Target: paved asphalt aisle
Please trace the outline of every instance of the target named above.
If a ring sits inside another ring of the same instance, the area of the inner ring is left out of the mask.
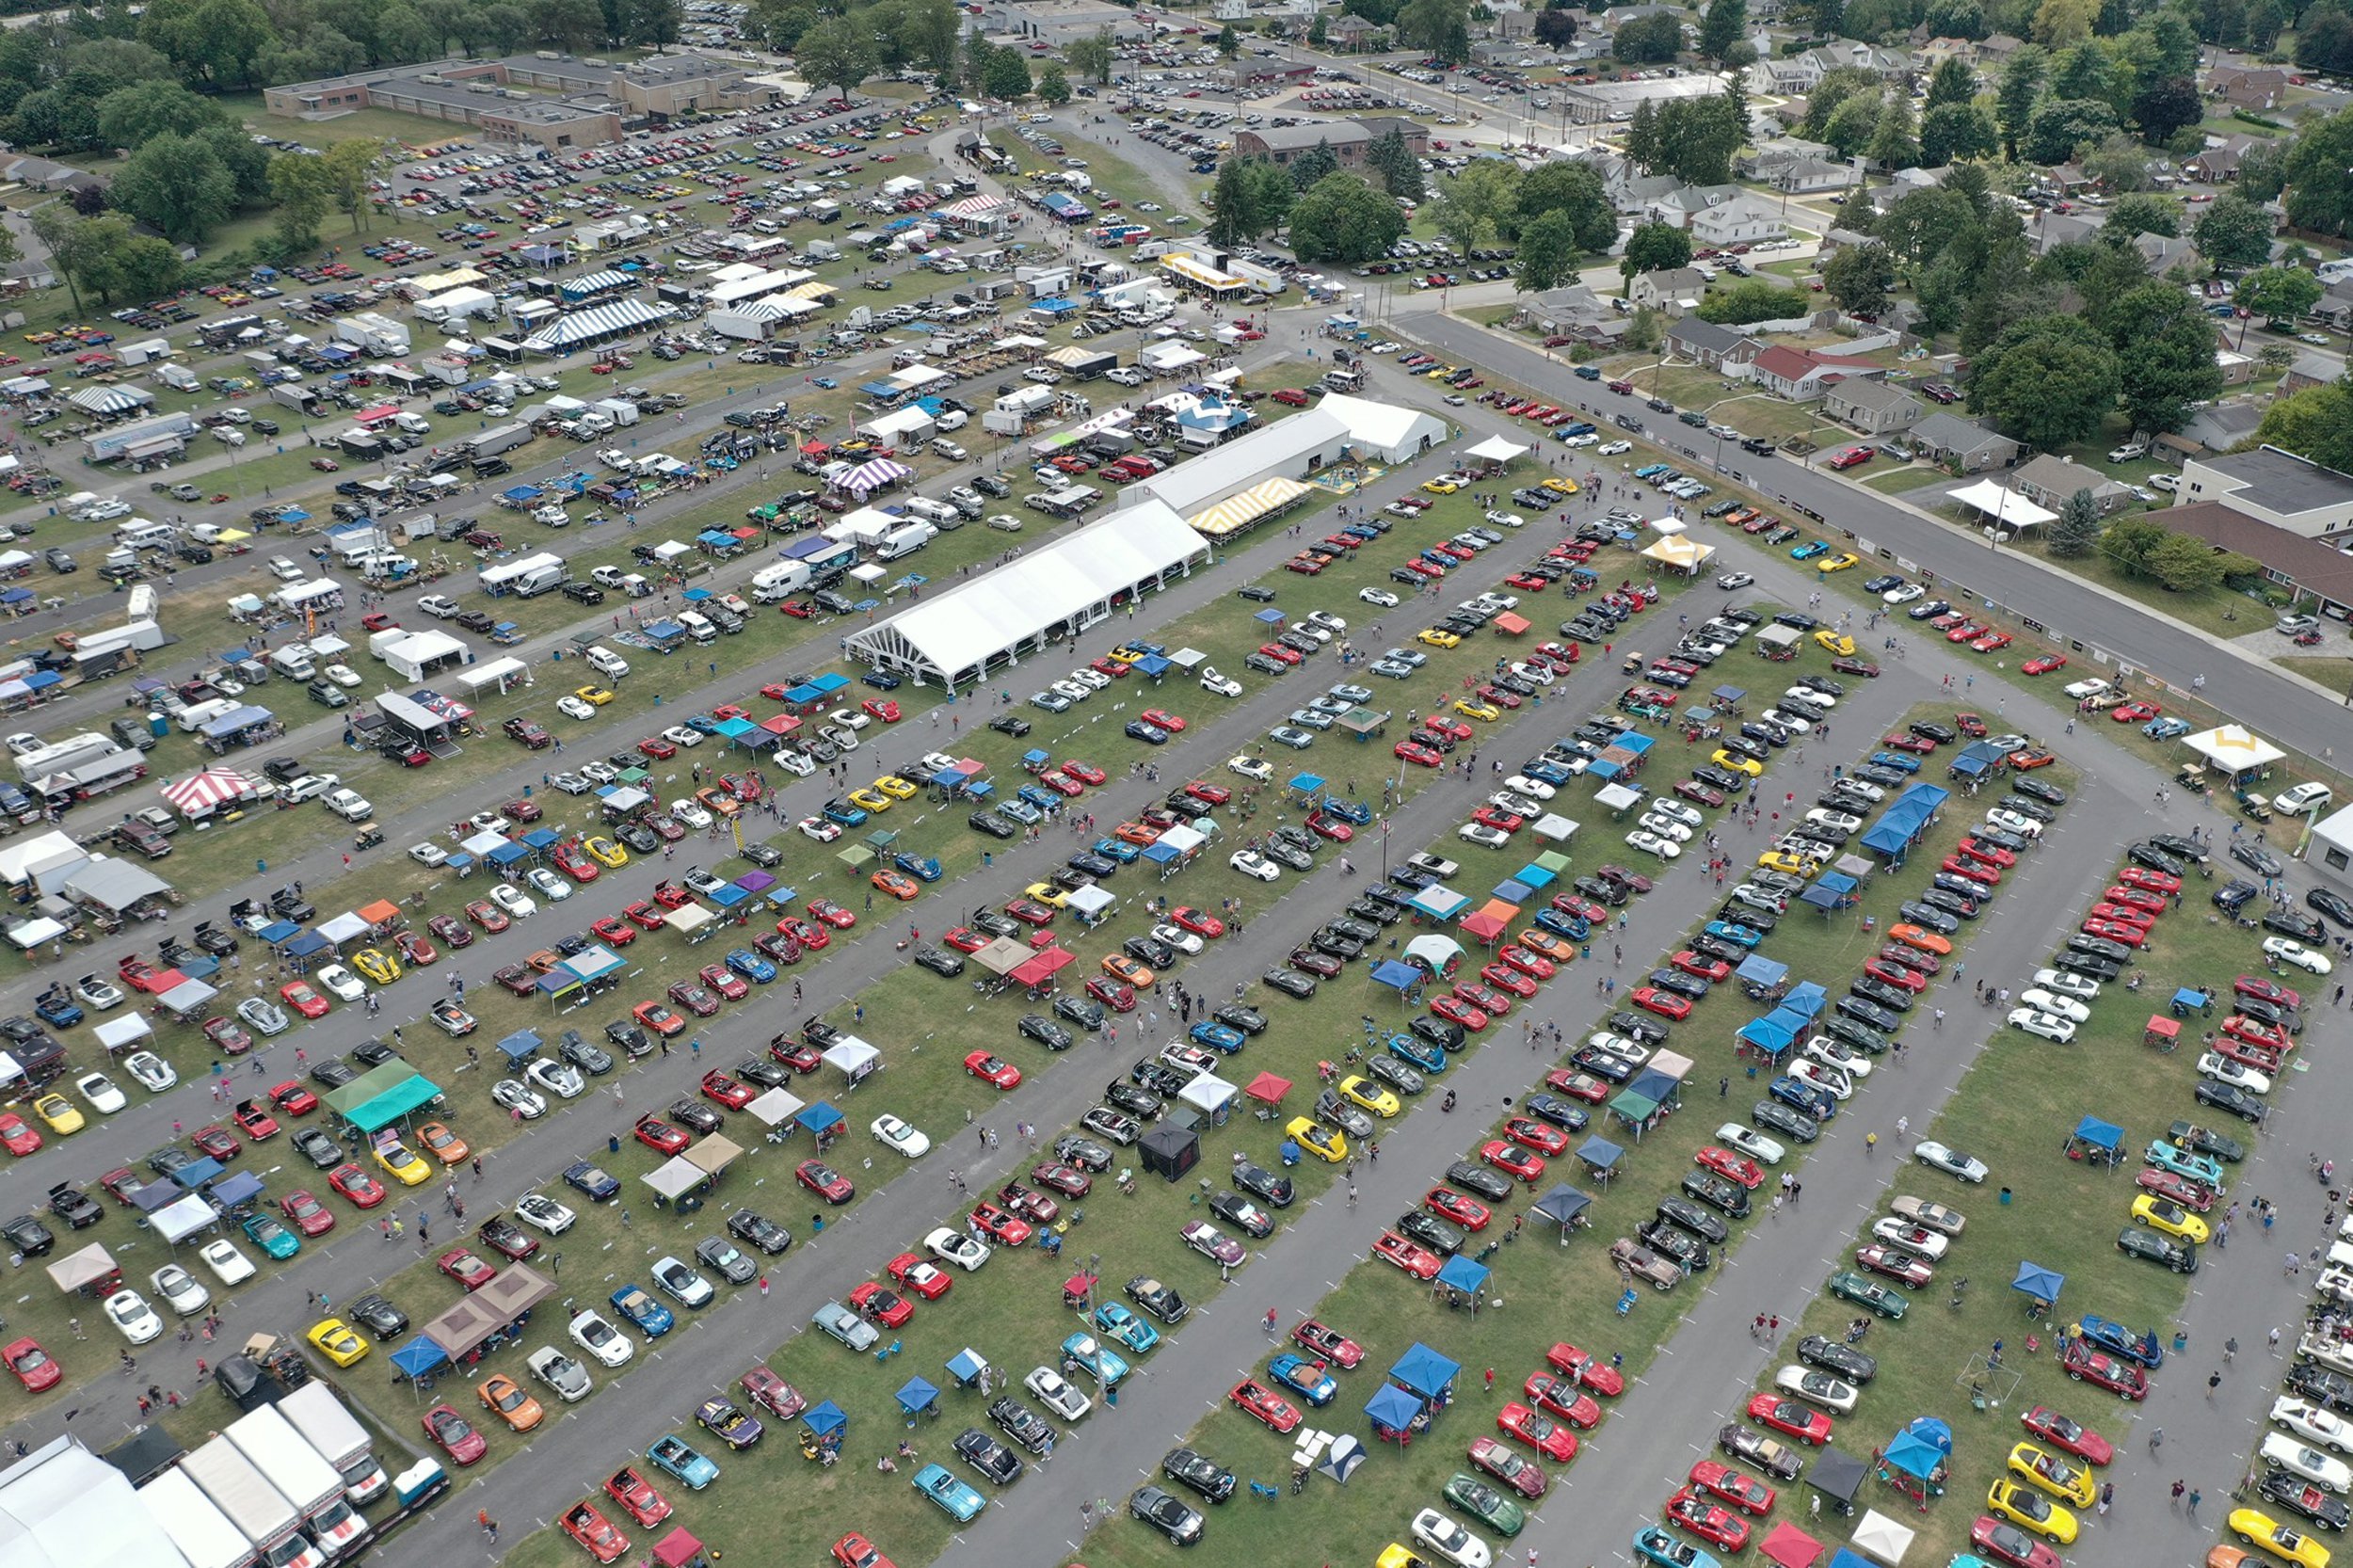
[[[1967,535],[1851,483],[1786,458],[1754,456],[1721,441],[1700,440],[1696,461],[1706,467],[1710,445],[1723,447],[1721,462],[1726,474],[1742,474],[1764,494],[1803,504],[1825,519],[1933,572],[1941,584],[1962,584],[1978,599],[1991,600],[2055,630],[2054,634],[2116,652],[2127,663],[2184,690],[2203,674],[2202,700],[2314,759],[2345,736],[2345,714],[2260,656],[2103,593],[2013,552],[1991,548]],[[1463,362],[1476,363],[1593,412],[1600,422],[1622,410],[1654,423],[1638,399],[1619,399],[1569,376],[1567,366],[1504,335],[1443,314],[1434,296],[1400,296],[1394,328]],[[1669,422],[1649,438],[1679,452],[1683,427]]]

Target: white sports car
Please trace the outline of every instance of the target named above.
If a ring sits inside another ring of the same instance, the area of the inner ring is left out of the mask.
[[[1717,1129],[1715,1136],[1717,1142],[1751,1159],[1766,1164],[1777,1164],[1785,1157],[1785,1148],[1779,1143],[1737,1123],[1725,1123]]]
[[[1654,832],[1637,829],[1626,836],[1625,842],[1631,847],[1644,851],[1663,859],[1670,860],[1678,857],[1682,849],[1677,843]]]
[[[2273,936],[2263,940],[2262,950],[2265,955],[2307,970],[2317,975],[2325,975],[2332,971],[2332,962],[2324,953],[2285,937]]]
[[[919,1158],[929,1151],[932,1144],[927,1135],[897,1116],[886,1113],[875,1118],[871,1125],[871,1130],[877,1140],[907,1159]]]
[[[2008,1016],[2009,1026],[2042,1039],[2063,1044],[2071,1042],[2077,1027],[2071,1019],[2029,1006],[2013,1009]]]

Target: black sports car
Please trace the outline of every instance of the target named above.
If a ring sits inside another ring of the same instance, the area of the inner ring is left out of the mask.
[[[1817,1335],[1804,1337],[1795,1346],[1795,1353],[1800,1360],[1833,1373],[1846,1381],[1859,1384],[1868,1383],[1877,1373],[1877,1358],[1836,1340]]]
[[[2265,930],[2291,937],[2302,943],[2322,943],[2325,939],[2324,927],[2319,920],[2290,908],[2272,908],[2262,917],[2261,925]]]
[[[380,1294],[369,1293],[350,1302],[342,1310],[342,1316],[364,1328],[381,1343],[406,1332],[411,1323],[408,1315]]]
[[[1051,1430],[1043,1418],[1018,1400],[1009,1396],[994,1400],[987,1408],[988,1417],[1018,1446],[1032,1453],[1043,1453],[1052,1441]]]
[[[1510,1179],[1488,1166],[1468,1161],[1455,1161],[1447,1168],[1443,1179],[1448,1184],[1495,1203],[1504,1203],[1512,1197],[1514,1190]]]
[[[783,1227],[748,1209],[742,1209],[731,1213],[727,1222],[727,1229],[730,1235],[766,1255],[772,1256],[783,1253],[791,1245],[792,1238]]]
[[[1268,985],[1298,1000],[1307,1000],[1315,995],[1317,983],[1314,977],[1291,969],[1270,969],[1262,972],[1261,979]]]
[[[1819,1123],[1810,1115],[1770,1099],[1757,1102],[1751,1112],[1751,1122],[1761,1130],[1782,1136],[1800,1144],[1811,1144],[1819,1136]]]
[[[1165,1454],[1160,1468],[1172,1480],[1213,1502],[1223,1502],[1232,1496],[1238,1484],[1236,1475],[1230,1470],[1193,1449],[1179,1447]]]
[[[1054,1015],[1069,1021],[1091,1032],[1104,1029],[1110,1016],[1103,1005],[1081,994],[1067,993],[1057,996],[1052,1005]]]
[[[2261,1122],[2268,1109],[2264,1099],[2238,1086],[2201,1079],[2194,1085],[2193,1095],[2201,1104],[2226,1111],[2249,1122]]]
[[[1708,1248],[1698,1238],[1661,1219],[1654,1219],[1637,1225],[1637,1236],[1649,1246],[1694,1272],[1708,1268],[1712,1261]]]
[[[1450,1052],[1460,1051],[1468,1033],[1463,1026],[1452,1021],[1425,1014],[1411,1019],[1406,1031],[1417,1039]]]
[[[912,957],[915,964],[945,978],[956,978],[962,975],[967,966],[964,957],[960,954],[935,947],[926,946],[918,950]]]
[[[1449,1256],[1460,1251],[1465,1240],[1464,1232],[1422,1209],[1417,1209],[1401,1216],[1394,1227],[1407,1238]]]
[[[1527,1096],[1522,1103],[1523,1109],[1532,1115],[1570,1131],[1582,1130],[1590,1125],[1590,1115],[1582,1106],[1548,1093],[1535,1093]]]
[[[1124,1292],[1143,1309],[1164,1323],[1174,1325],[1189,1314],[1190,1307],[1175,1288],[1153,1277],[1140,1276],[1128,1281]]]
[[[1291,1178],[1265,1169],[1246,1160],[1232,1167],[1230,1178],[1236,1187],[1276,1208],[1288,1207],[1294,1199],[1294,1187]]]
[[[954,1439],[952,1446],[957,1456],[984,1479],[1000,1486],[1008,1485],[1018,1480],[1026,1468],[1024,1461],[1003,1444],[976,1428],[968,1428]]]
[[[1054,1051],[1066,1050],[1075,1041],[1069,1031],[1040,1015],[1024,1015],[1017,1023],[1017,1032],[1023,1037],[1036,1042]]]
[[[1729,1240],[1730,1228],[1716,1213],[1682,1198],[1669,1197],[1657,1205],[1657,1216],[1672,1223],[1715,1245],[1722,1245]]]
[[[328,1170],[344,1163],[346,1158],[344,1152],[333,1139],[318,1128],[305,1128],[296,1130],[292,1139],[293,1146],[317,1169]]]
[[[1748,1192],[1738,1184],[1711,1172],[1694,1170],[1682,1177],[1681,1188],[1685,1194],[1733,1218],[1743,1218],[1750,1212]]]
[[[1215,1020],[1240,1030],[1247,1035],[1255,1036],[1265,1032],[1269,1023],[1265,1016],[1255,1009],[1237,1003],[1219,1008],[1212,1016]]]
[[[2327,888],[2316,888],[2307,891],[2305,903],[2342,928],[2353,929],[2353,902]]]

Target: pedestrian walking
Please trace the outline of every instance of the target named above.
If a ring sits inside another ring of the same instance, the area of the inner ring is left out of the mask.
[[[2187,1490],[2185,1481],[2177,1477],[2170,1484],[2170,1495],[2173,1505],[2179,1507]]]
[[[491,1543],[496,1544],[499,1537],[499,1525],[487,1513],[487,1508],[477,1512],[477,1524]]]
[[[2221,1380],[2221,1372],[2217,1369],[2210,1372],[2209,1377],[2206,1381],[2207,1398],[2210,1402],[2216,1398]]]
[[[2103,1518],[2106,1515],[2112,1504],[2114,1489],[2113,1482],[2106,1482],[2101,1487],[2096,1506],[2098,1514]]]
[[[2194,1487],[2188,1492],[2186,1512],[2189,1518],[2194,1521],[2199,1504],[2201,1500],[2201,1492]]]
[[[1274,1334],[1278,1317],[1277,1308],[1270,1307],[1264,1317],[1263,1323],[1264,1331],[1271,1336]]]

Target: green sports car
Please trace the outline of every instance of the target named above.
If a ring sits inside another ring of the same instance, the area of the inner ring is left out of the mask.
[[[1900,1320],[1908,1311],[1909,1300],[1899,1291],[1850,1271],[1844,1271],[1832,1275],[1828,1287],[1832,1294],[1864,1307],[1879,1316],[1893,1320]]]

